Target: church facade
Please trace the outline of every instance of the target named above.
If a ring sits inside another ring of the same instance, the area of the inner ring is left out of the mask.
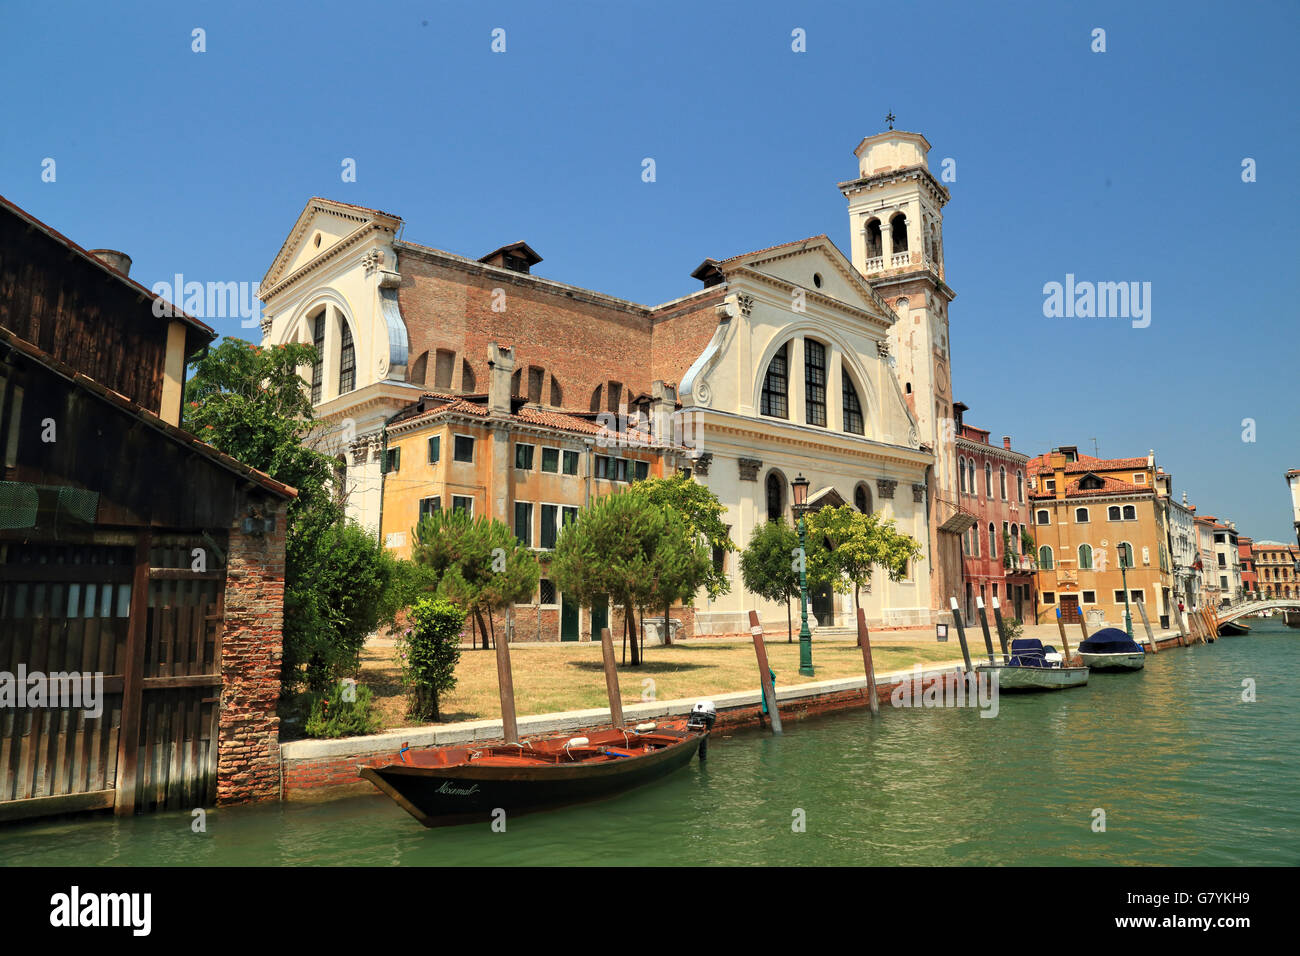
[[[863,140],[856,151],[859,176],[838,185],[848,201],[851,230],[847,256],[825,234],[729,258],[707,259],[690,275],[700,285],[669,302],[650,306],[532,275],[541,257],[523,241],[473,259],[401,239],[397,215],[319,198],[308,202],[263,280],[263,345],[310,341],[318,346],[319,361],[302,371],[324,430],[319,442],[335,459],[349,514],[402,554],[410,546],[404,530],[433,499],[469,501],[540,547],[552,526],[535,524],[616,485],[617,456],[602,450],[599,423],[624,413],[641,427],[619,427],[619,441],[642,434],[644,447],[626,456],[628,469],[644,459],[651,475],[683,470],[718,494],[738,548],[771,516],[791,520],[791,480],[808,477],[812,504],[846,502],[883,513],[921,542],[924,555],[898,583],[879,573],[862,600],[873,626],[926,625],[939,618],[961,587],[961,535],[970,525],[957,497],[947,313],[953,294],[943,280],[941,211],[948,192],[928,171],[924,136],[890,130]],[[391,449],[419,416],[440,421],[462,415],[487,450],[495,433],[502,450],[457,471],[393,471]],[[732,592],[682,613],[694,633],[747,633],[746,613],[756,603],[770,631],[784,628],[785,608],[765,605],[744,591],[736,553],[723,557]],[[852,625],[852,595],[819,593],[809,609],[821,627]],[[532,493],[543,476],[514,442],[531,428],[539,456],[562,462],[545,492]],[[436,493],[410,483],[440,481]]]

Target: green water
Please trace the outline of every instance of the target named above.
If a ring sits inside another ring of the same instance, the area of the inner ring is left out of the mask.
[[[1093,676],[1087,688],[1030,696],[1002,696],[999,716],[982,719],[976,709],[884,709],[879,720],[859,710],[791,724],[781,739],[755,733],[713,739],[706,765],[694,764],[666,780],[604,802],[509,820],[506,833],[493,833],[487,825],[427,830],[380,795],[321,803],[229,808],[208,812],[206,834],[191,833],[189,814],[65,820],[0,828],[0,862],[13,865],[181,865],[734,864],[1108,864],[1293,865],[1299,863],[1300,753],[1300,633],[1275,620],[1255,623],[1252,635],[1149,656],[1144,672]],[[1257,702],[1242,702],[1243,680],[1255,680]],[[1095,808],[1106,810],[1105,832],[1093,830]],[[796,809],[805,812],[806,832],[792,832]]]

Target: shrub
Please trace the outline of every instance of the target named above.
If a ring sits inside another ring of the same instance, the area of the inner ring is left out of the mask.
[[[1019,618],[1009,617],[1003,619],[1002,625],[1003,633],[1008,643],[1022,636],[1023,630],[1023,623]]]
[[[355,695],[354,700],[347,700],[347,684],[341,684],[323,693],[313,693],[308,696],[309,714],[304,726],[304,732],[308,737],[323,738],[333,738],[371,734],[380,728],[380,719],[373,709],[373,697],[370,688],[363,685],[354,685]]]
[[[403,681],[410,695],[409,716],[422,720],[440,720],[439,701],[441,695],[453,689],[456,683],[455,669],[460,657],[461,634],[467,614],[460,607],[444,599],[424,598],[412,607],[409,627],[399,634],[396,647]]]

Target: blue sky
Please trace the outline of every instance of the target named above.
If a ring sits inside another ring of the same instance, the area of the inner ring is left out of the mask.
[[[327,3],[7,3],[0,15],[5,103],[0,133],[0,192],[81,244],[128,251],[136,279],[259,280],[307,199],[315,194],[382,208],[406,219],[406,238],[475,257],[522,238],[546,257],[537,274],[652,304],[696,289],[688,273],[701,261],[825,232],[847,253],[848,219],[836,183],[856,175],[852,148],[893,110],[899,127],[928,136],[932,169],[949,156],[957,163],[944,225],[956,396],[971,407],[967,419],[1032,455],[1064,443],[1107,456],[1138,456],[1150,449],[1200,510],[1229,518],[1254,537],[1293,540],[1284,470],[1300,466],[1294,286],[1298,247],[1296,66],[1300,10],[1294,3],[763,3]],[[1151,282],[1151,326],[1138,330],[1125,319],[1044,318],[1042,285],[1070,274],[1081,280]],[[342,158],[357,160],[357,182],[341,182]],[[641,182],[642,158],[655,158],[657,182]],[[506,53],[491,52],[492,29],[506,30]],[[1242,183],[1243,158],[1257,161],[1257,182]],[[205,29],[207,52],[191,52],[193,28]],[[793,29],[806,30],[807,53],[791,51]],[[41,182],[44,158],[56,159],[57,181]],[[216,320],[219,332],[249,336],[234,320]],[[1106,30],[1106,53],[1091,52],[1096,27]],[[1255,419],[1256,441],[1242,441],[1244,418]]]

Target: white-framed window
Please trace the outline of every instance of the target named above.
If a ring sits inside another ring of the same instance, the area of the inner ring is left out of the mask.
[[[475,440],[473,436],[460,434],[454,434],[454,440],[453,459],[457,462],[472,463],[474,459],[474,452]]]
[[[529,471],[533,469],[535,449],[533,444],[515,443],[515,466],[516,470]]]
[[[1081,603],[1086,604],[1096,604],[1096,592],[1093,590],[1083,590],[1081,598]]]
[[[562,454],[562,473],[565,475],[577,475],[578,471],[579,455],[577,451],[568,450],[564,450]]]
[[[1050,515],[1048,510],[1044,509],[1041,509],[1037,511],[1035,519],[1036,524],[1041,525],[1046,525],[1050,524]]]
[[[1134,505],[1123,505],[1123,520],[1136,520],[1136,509]]]
[[[1000,494],[1001,500],[1005,501],[1008,500],[1008,491],[1007,472],[1005,466],[1000,466],[999,478]]]
[[[542,446],[541,459],[541,466],[540,470],[544,473],[549,473],[554,474],[559,472],[561,455],[561,449],[553,447]]]
[[[1075,523],[1089,523],[1089,508],[1080,507],[1075,510]]]
[[[441,435],[429,437],[428,441],[427,464],[436,464],[440,461],[441,441]]]
[[[538,605],[544,607],[558,605],[558,599],[556,586],[552,580],[547,578],[541,578],[539,581],[539,586]]]
[[[1039,567],[1043,570],[1052,570],[1054,567],[1054,559],[1052,547],[1044,545],[1039,548]]]
[[[474,497],[468,496],[452,495],[452,511],[465,511],[471,518],[473,515]]]
[[[1085,543],[1078,546],[1078,568],[1081,570],[1091,570],[1093,567],[1093,552],[1091,546]]]
[[[514,505],[514,529],[516,537],[521,543],[528,547],[532,547],[533,539],[533,504],[530,502],[516,501]]]
[[[1133,483],[1135,484],[1142,485],[1146,483],[1146,473],[1135,473],[1133,476]]]
[[[420,499],[418,516],[420,521],[421,520],[441,511],[441,496],[433,496]]]
[[[1123,566],[1131,569],[1135,567],[1134,562],[1134,556],[1132,543],[1127,542],[1120,542],[1117,546],[1116,556],[1119,563]]]
[[[1017,470],[1017,495],[1019,503],[1024,503],[1025,499],[1024,476],[1023,472]]]

